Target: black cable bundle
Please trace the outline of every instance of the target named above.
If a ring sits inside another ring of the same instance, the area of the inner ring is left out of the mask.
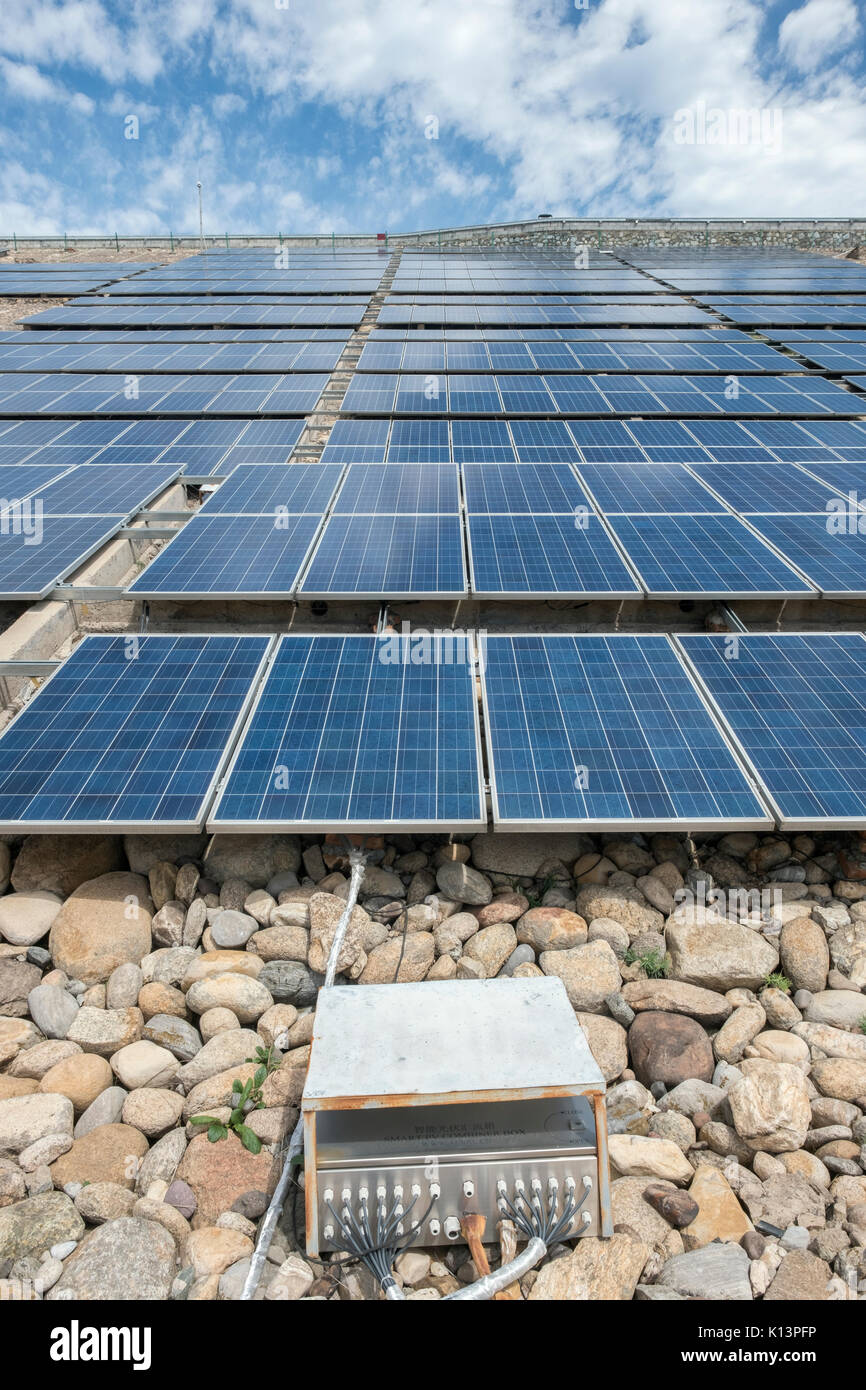
[[[522,1191],[517,1191],[517,1206],[504,1191],[499,1200],[500,1210],[506,1210],[520,1230],[530,1239],[535,1237],[541,1239],[548,1248],[564,1238],[568,1238],[567,1234],[574,1218],[589,1194],[589,1187],[585,1189],[579,1201],[575,1201],[575,1189],[573,1185],[568,1188],[568,1197],[560,1217],[556,1217],[557,1189],[551,1186],[546,1212],[537,1191],[533,1188],[531,1200],[527,1199]]]
[[[374,1275],[385,1293],[395,1282],[392,1269],[397,1257],[414,1243],[423,1228],[434,1203],[433,1197],[423,1215],[405,1235],[397,1235],[397,1227],[406,1220],[418,1199],[415,1195],[405,1212],[398,1211],[399,1201],[396,1197],[388,1213],[384,1197],[380,1197],[377,1204],[375,1238],[372,1232],[366,1196],[360,1198],[361,1219],[360,1223],[346,1202],[342,1207],[343,1216],[338,1215],[331,1203],[327,1205],[343,1237],[344,1244],[333,1241],[334,1248],[356,1256]]]

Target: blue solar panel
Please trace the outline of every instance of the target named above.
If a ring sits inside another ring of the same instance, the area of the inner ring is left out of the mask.
[[[331,515],[298,591],[305,597],[363,597],[461,596],[467,592],[461,523],[458,515],[352,515]]]
[[[384,461],[390,426],[388,420],[337,420],[333,426],[321,457],[323,463],[369,462]]]
[[[38,495],[45,516],[128,515],[145,507],[176,479],[179,473],[178,466],[120,466],[102,467],[93,464],[76,468],[42,489]]]
[[[122,521],[121,516],[43,517],[24,515],[25,530],[17,531],[10,527],[4,535],[0,530],[0,598],[40,599],[87,559],[117,530]]]
[[[658,828],[710,829],[720,825],[765,826],[772,823],[666,638],[659,636],[488,636],[485,645],[483,680],[495,823],[506,829],[553,822],[577,828],[613,829],[636,822]]]
[[[0,738],[0,823],[6,833],[22,829],[94,830],[102,826],[131,831],[152,826],[160,830],[199,830],[217,777],[268,650],[271,638],[243,636],[172,636],[114,637],[87,636]]]
[[[809,515],[750,515],[746,519],[826,596],[866,596],[866,544],[863,539],[866,528],[866,514],[856,508],[843,506],[841,510]]]
[[[321,515],[201,515],[194,516],[127,589],[131,596],[157,598],[292,597],[303,565],[321,522]]]
[[[666,513],[687,510],[691,512],[724,512],[724,508],[691,474],[681,463],[669,464],[581,465],[578,473],[602,511],[623,512],[653,512]]]
[[[298,464],[291,465],[242,465],[235,468],[229,477],[206,502],[200,511],[200,515],[227,514],[313,513],[325,510],[338,484],[342,470],[338,465]]]
[[[866,816],[866,643],[859,634],[841,633],[747,634],[737,636],[693,635],[678,639],[771,799],[783,828],[813,828],[822,821],[861,827]]]
[[[729,515],[617,515],[608,513],[608,521],[641,578],[650,597],[677,596],[681,598],[716,597],[723,598],[813,594],[811,587],[743,525],[737,518]]]
[[[449,427],[446,421],[435,419],[406,420],[395,420],[392,424],[387,456],[388,463],[446,463],[450,461]]]
[[[356,636],[283,637],[209,823],[211,830],[255,828],[381,830],[387,826],[437,830],[477,829],[486,826],[473,664],[465,645],[460,649],[448,638],[430,638],[429,660],[404,660],[406,638]]]
[[[349,466],[334,509],[338,513],[458,513],[460,504],[457,468],[453,464],[358,464]]]
[[[580,595],[610,598],[640,596],[641,590],[596,515],[495,515],[471,514],[466,518],[469,532],[473,592],[488,596],[518,595],[535,597]]]
[[[823,508],[832,495],[831,490],[817,482],[796,466],[779,463],[773,464],[726,465],[722,464],[694,465],[694,472],[731,507],[740,512],[804,512]]]
[[[479,513],[532,513],[545,512],[564,513],[577,507],[589,508],[589,501],[571,469],[561,464],[527,464],[467,463],[462,466],[467,511]]]

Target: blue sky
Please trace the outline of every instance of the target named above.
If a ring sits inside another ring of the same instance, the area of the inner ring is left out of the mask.
[[[539,0],[0,0],[0,234],[191,232],[197,230],[196,179],[203,180],[207,232],[399,231],[554,214],[597,216],[863,216],[866,199],[866,69],[863,0]]]

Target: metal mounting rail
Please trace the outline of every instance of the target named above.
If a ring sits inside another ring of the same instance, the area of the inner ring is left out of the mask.
[[[57,599],[69,601],[111,601],[128,598],[130,602],[134,601],[132,597],[128,596],[124,587],[120,586],[96,586],[65,584],[59,584],[45,596],[48,600]]]
[[[11,659],[7,660],[0,660],[0,677],[47,677],[64,663],[60,660]]]
[[[138,526],[130,525],[124,525],[110,539],[134,539],[139,540],[166,539],[175,537],[179,532],[177,526],[153,525]]]
[[[144,509],[135,513],[132,520],[149,522],[154,521],[159,523],[172,522],[186,522],[194,516],[195,512],[190,510],[178,511]]]

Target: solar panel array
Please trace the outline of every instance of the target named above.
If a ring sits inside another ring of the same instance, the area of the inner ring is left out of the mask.
[[[42,597],[176,479],[208,481],[200,508],[127,587],[130,598],[194,604],[204,600],[581,602],[866,599],[866,269],[845,261],[792,254],[651,251],[576,258],[562,251],[402,253],[373,331],[351,339],[391,259],[387,253],[261,250],[194,257],[166,266],[76,267],[67,280],[28,267],[73,302],[28,318],[23,330],[0,335],[0,597]],[[467,642],[455,660],[447,633],[419,656],[404,638],[285,636],[269,654],[263,638],[139,639],[152,660],[121,665],[117,639],[89,638],[1,738],[0,829],[34,824],[287,829],[477,828],[486,824],[476,680],[480,682],[494,822],[503,826],[751,827],[850,820],[866,814],[861,635],[743,636],[737,667],[721,637],[556,636],[539,632]],[[295,449],[350,341],[355,366],[321,458]],[[760,724],[763,711],[783,710],[776,745]],[[156,724],[166,693],[179,720]],[[72,710],[89,712],[74,743]],[[188,744],[190,707],[203,716]],[[174,701],[189,686],[193,707]]]

